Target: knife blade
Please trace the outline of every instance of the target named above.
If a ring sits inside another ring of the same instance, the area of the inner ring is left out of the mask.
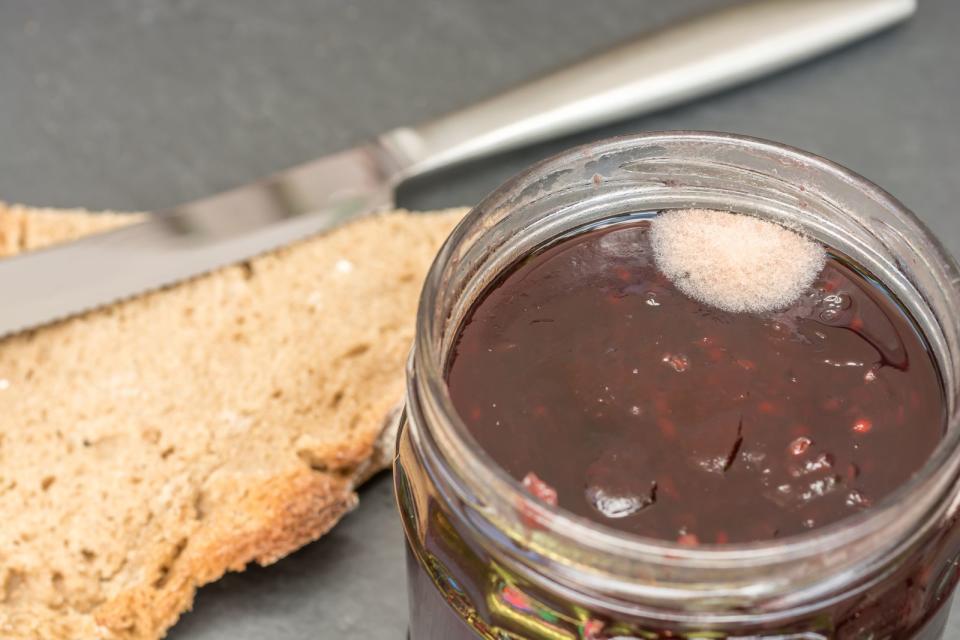
[[[755,0],[676,24],[468,108],[416,127],[396,129],[356,148],[336,153],[261,181],[150,216],[146,221],[65,244],[0,261],[0,294],[5,302],[0,317],[0,336],[43,325],[117,301],[179,282],[304,239],[357,217],[393,206],[396,186],[409,177],[692,99],[777,71],[896,24],[915,13],[916,0]]]

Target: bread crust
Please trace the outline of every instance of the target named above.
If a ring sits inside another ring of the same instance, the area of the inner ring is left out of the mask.
[[[170,628],[183,612],[190,609],[198,586],[220,579],[227,571],[242,571],[251,561],[266,566],[325,534],[345,514],[356,506],[357,498],[351,481],[306,469],[299,469],[286,476],[275,477],[256,487],[244,498],[240,511],[246,518],[201,529],[184,542],[158,544],[147,572],[148,579],[136,587],[122,592],[97,609],[93,616],[97,625],[107,631],[106,638],[138,639],[155,637]]]
[[[367,218],[323,236],[177,286],[0,342],[0,513],[8,521],[0,531],[0,638],[149,640],[161,637],[192,604],[196,589],[252,562],[268,565],[324,534],[357,504],[356,487],[389,464],[418,291],[431,258],[464,211],[458,209],[431,216],[398,212]],[[34,209],[0,204],[0,256],[10,255],[136,221],[136,215]]]

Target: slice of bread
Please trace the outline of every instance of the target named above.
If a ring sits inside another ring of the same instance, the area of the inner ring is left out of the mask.
[[[356,504],[355,486],[388,463],[393,442],[381,434],[402,397],[404,361],[412,340],[416,301],[423,277],[437,249],[463,213],[459,210],[430,215],[399,212],[364,218],[328,234],[195,280],[0,342],[0,639],[158,639],[192,603],[196,588],[253,561],[267,565],[323,534]],[[135,216],[0,207],[0,255],[12,254],[130,222]]]

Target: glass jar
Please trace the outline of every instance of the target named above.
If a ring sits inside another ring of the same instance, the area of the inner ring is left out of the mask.
[[[959,529],[955,525],[960,497],[960,425],[957,414],[960,367],[960,277],[953,261],[928,231],[904,206],[870,182],[819,157],[766,141],[716,133],[664,132],[608,140],[562,153],[513,178],[474,209],[454,231],[431,268],[420,303],[415,346],[408,368],[407,407],[395,467],[396,492],[408,543],[411,640],[742,638],[780,640],[941,638],[958,575]],[[691,548],[614,531],[533,499],[477,446],[452,405],[444,379],[447,358],[463,316],[490,283],[521,256],[571,230],[602,219],[638,212],[693,207],[738,211],[796,226],[862,264],[894,293],[925,335],[942,374],[948,422],[947,434],[925,467],[896,492],[870,509],[830,526],[778,541]]]

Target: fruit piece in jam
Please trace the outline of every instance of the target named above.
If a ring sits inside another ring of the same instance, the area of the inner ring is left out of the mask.
[[[575,514],[627,532],[689,545],[765,541],[832,524],[875,503],[905,483],[926,461],[944,433],[944,408],[939,374],[917,329],[893,297],[841,255],[831,253],[811,286],[794,303],[775,311],[737,313],[721,310],[687,296],[659,271],[652,252],[650,222],[632,221],[588,230],[561,240],[525,258],[499,278],[477,302],[461,328],[447,374],[451,396],[479,446],[534,494]]]

